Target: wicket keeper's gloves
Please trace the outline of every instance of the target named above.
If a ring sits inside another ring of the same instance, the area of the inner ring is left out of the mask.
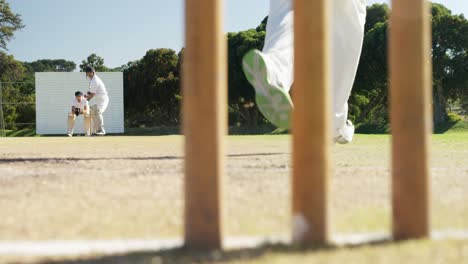
[[[75,115],[78,116],[81,114],[81,109],[80,108],[76,108],[75,111]]]

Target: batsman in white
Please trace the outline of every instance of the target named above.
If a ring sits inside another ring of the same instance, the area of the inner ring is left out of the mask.
[[[291,114],[293,107],[289,92],[293,83],[294,63],[294,14],[292,6],[293,0],[270,0],[270,8],[265,43],[263,51],[253,50],[248,52],[243,59],[243,67],[246,77],[256,91],[256,100],[258,108],[269,121],[278,127],[285,129],[289,129],[291,125]],[[335,142],[345,144],[352,141],[354,133],[354,126],[348,119],[348,101],[356,74],[362,47],[366,14],[366,0],[331,0],[331,21],[332,65],[333,123],[333,137]]]
[[[72,138],[75,125],[75,121],[78,116],[83,115],[84,121],[85,134],[86,136],[90,136],[91,124],[90,112],[90,108],[88,102],[84,97],[82,92],[79,91],[75,92],[75,96],[72,101],[71,106],[71,111],[68,116],[68,130],[67,135]]]
[[[104,127],[104,121],[103,114],[107,108],[109,101],[108,93],[105,86],[103,82],[97,75],[93,67],[87,66],[85,69],[86,75],[90,80],[90,84],[88,92],[85,96],[89,102],[91,100],[91,118],[93,122],[95,134],[102,136],[106,134]]]

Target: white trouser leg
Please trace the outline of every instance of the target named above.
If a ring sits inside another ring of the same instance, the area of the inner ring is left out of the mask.
[[[289,91],[293,82],[294,46],[293,22],[292,0],[270,0],[270,7],[268,21],[266,31],[266,36],[263,51],[267,65],[267,69],[269,74],[269,79],[270,83],[274,84],[288,91]]]
[[[96,104],[90,107],[91,111],[91,115],[94,127],[93,131],[98,132],[103,132],[105,133],[104,125],[104,121],[103,114],[107,108],[109,102],[108,98],[107,100],[100,101],[99,104]]]
[[[75,124],[76,116],[74,113],[69,113],[68,116],[68,125],[67,134],[68,134],[72,135],[73,133]]]
[[[91,116],[89,112],[87,112],[83,114],[84,119],[84,123],[85,135],[89,136],[91,133]]]
[[[97,106],[99,105],[94,105],[90,107],[91,111],[91,117],[93,124],[93,132],[97,133],[98,132],[102,132],[104,124],[104,122],[102,113],[103,113],[101,109]]]
[[[345,1],[339,0],[333,0],[332,25],[333,30],[332,41],[333,46],[332,55],[332,70],[333,106],[332,110],[333,116],[333,127],[334,137],[338,137],[345,126],[348,116],[348,101],[354,82],[361,54],[364,32],[364,28],[366,12],[366,0],[349,0]]]
[[[366,10],[366,0],[332,0],[331,14],[332,40],[332,69],[331,73],[332,79],[332,83],[333,101],[332,105],[334,137],[338,136],[339,132],[345,125],[348,113],[348,109],[347,102],[349,98],[354,81],[360,57],[363,39]],[[293,82],[294,54],[294,48],[292,0],[270,0],[270,10],[264,49],[268,71],[273,78],[277,78],[269,81],[275,82],[287,90],[289,90]]]

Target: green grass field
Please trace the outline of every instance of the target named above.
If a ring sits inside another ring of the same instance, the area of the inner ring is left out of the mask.
[[[56,240],[141,238],[169,238],[182,236],[183,186],[182,136],[140,137],[110,137],[44,137],[0,138],[0,208],[3,213],[0,219],[0,241],[31,240],[35,241]],[[227,236],[282,236],[290,234],[290,135],[273,136],[230,136],[227,141],[227,174],[224,178],[225,231]],[[331,210],[334,233],[384,232],[390,229],[390,137],[386,135],[357,135],[354,144],[333,146],[333,169]],[[97,263],[160,263],[220,262],[245,263],[396,263],[465,263],[468,258],[468,241],[419,241],[395,244],[382,244],[357,247],[312,249],[303,251],[283,246],[270,246],[252,250],[207,254],[173,251],[151,254],[134,255],[115,259],[100,259]],[[468,133],[461,130],[433,136],[431,157],[432,189],[432,223],[434,230],[468,229]]]

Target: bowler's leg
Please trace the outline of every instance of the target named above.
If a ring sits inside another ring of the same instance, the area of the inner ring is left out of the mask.
[[[263,52],[256,50],[249,51],[243,58],[243,67],[246,78],[255,89],[257,106],[264,116],[272,123],[280,128],[286,129],[290,128],[292,106],[293,107],[289,92],[292,83],[293,71],[293,21],[292,0],[270,0],[270,10],[269,19],[267,25],[267,33]]]
[[[287,91],[289,91],[293,82],[294,60],[294,15],[292,7],[292,0],[270,0],[270,9],[266,31],[265,44],[263,50],[269,74],[270,81],[276,84]]]
[[[339,0],[333,0],[332,25],[333,30],[332,35],[333,46],[332,61],[333,110],[333,119],[334,137],[337,142],[342,143],[346,143],[351,142],[354,134],[354,126],[347,121],[348,113],[348,102],[355,79],[363,44],[364,28],[366,13],[366,0],[349,0],[345,1]]]

